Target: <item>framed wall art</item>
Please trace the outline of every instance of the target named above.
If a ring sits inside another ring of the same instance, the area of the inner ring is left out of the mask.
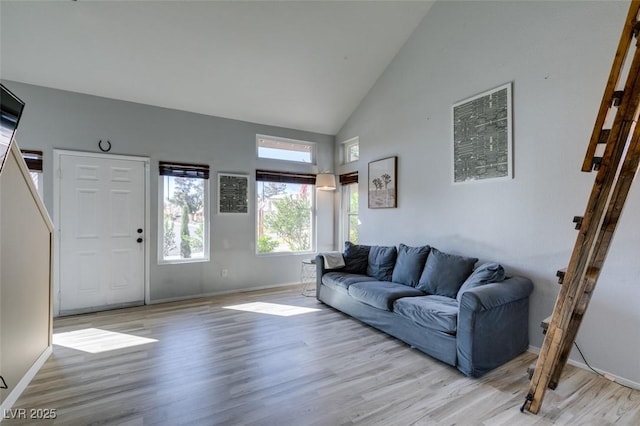
[[[454,104],[452,109],[453,117],[453,184],[494,179],[511,179],[513,175],[512,168],[512,109],[511,82]]]
[[[244,174],[218,173],[218,214],[249,215],[249,175]]]
[[[374,161],[368,163],[368,207],[373,209],[378,208],[393,208],[397,207],[397,157],[394,156]]]

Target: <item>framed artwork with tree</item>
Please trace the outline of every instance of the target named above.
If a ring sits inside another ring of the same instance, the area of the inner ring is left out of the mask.
[[[397,157],[395,156],[373,161],[368,163],[368,208],[397,208]]]

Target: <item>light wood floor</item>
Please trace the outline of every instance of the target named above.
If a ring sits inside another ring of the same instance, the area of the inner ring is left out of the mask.
[[[103,352],[91,353],[56,345],[50,358],[13,408],[57,409],[57,420],[48,422],[5,420],[2,424],[210,425],[455,425],[577,425],[640,424],[640,392],[621,387],[584,370],[568,365],[557,391],[548,391],[539,415],[519,412],[529,385],[526,369],[535,356],[527,353],[480,379],[472,379],[390,337],[300,294],[300,288],[291,288],[247,293],[62,318],[55,320],[54,334],[89,329],[97,329],[153,339],[158,341]],[[225,309],[226,306],[255,302],[271,303],[318,309],[312,312],[288,316]],[[102,344],[87,336],[80,340],[94,350]]]

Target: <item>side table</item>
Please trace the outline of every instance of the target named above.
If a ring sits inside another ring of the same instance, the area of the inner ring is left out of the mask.
[[[303,285],[302,295],[307,297],[311,297],[315,296],[316,272],[316,268],[315,259],[306,259],[301,261],[300,280],[300,284]]]

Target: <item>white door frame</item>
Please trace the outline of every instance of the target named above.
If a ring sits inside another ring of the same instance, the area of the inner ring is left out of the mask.
[[[150,212],[150,161],[149,157],[144,157],[110,154],[59,149],[53,149],[53,200],[54,222],[54,232],[55,246],[53,259],[54,263],[53,308],[53,315],[58,316],[60,312],[61,295],[60,286],[60,251],[61,245],[59,233],[60,233],[60,219],[61,215],[60,196],[60,178],[61,174],[60,165],[62,155],[134,161],[142,162],[144,165],[144,177],[145,181],[144,186],[144,204],[145,208],[144,221],[144,229],[147,236],[144,240],[145,255],[144,258],[144,296],[145,304],[150,304],[150,240],[149,236]]]

